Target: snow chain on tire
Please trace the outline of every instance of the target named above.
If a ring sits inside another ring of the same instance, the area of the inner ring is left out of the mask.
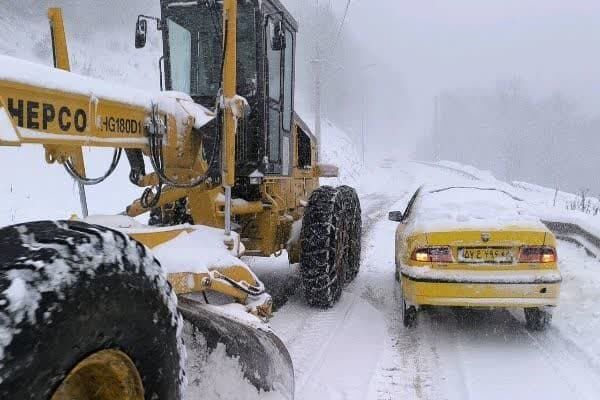
[[[348,262],[346,274],[346,283],[352,282],[359,273],[361,259],[362,221],[362,212],[359,199],[355,190],[348,186],[339,186],[338,190],[346,203],[345,210],[345,218],[348,224],[348,235],[349,241],[348,258]]]
[[[301,236],[301,260],[300,264],[302,279],[306,299],[310,306],[325,307],[332,307],[340,297],[344,285],[357,274],[360,261],[360,238],[355,237],[360,234],[360,224],[356,222],[356,213],[360,214],[358,199],[353,196],[354,189],[346,187],[336,189],[326,185],[315,190],[311,196],[304,214]]]
[[[106,228],[74,221],[53,222],[45,221],[12,226],[0,229],[0,399],[49,399],[65,377],[79,361],[102,350],[113,349],[123,352],[133,361],[143,384],[146,399],[181,399],[185,378],[183,369],[185,353],[180,333],[183,323],[177,308],[177,300],[159,264],[142,245],[123,234]]]

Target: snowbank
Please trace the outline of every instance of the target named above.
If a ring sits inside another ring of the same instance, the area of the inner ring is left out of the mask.
[[[561,242],[558,247],[559,257],[559,264],[563,279],[559,306],[555,312],[552,324],[559,329],[563,337],[568,339],[574,346],[588,354],[596,368],[600,368],[600,340],[597,335],[600,330],[600,294],[598,290],[600,286],[600,262],[586,254],[585,250],[569,243]]]
[[[187,371],[192,376],[186,390],[185,398],[191,400],[204,398],[218,400],[290,400],[277,392],[266,392],[256,389],[245,377],[241,366],[237,358],[229,357],[226,352],[226,348],[222,343],[218,343],[216,349],[207,356],[202,350],[207,345],[203,344],[194,345],[198,348],[190,354]],[[186,333],[191,341],[198,340],[197,336],[191,339],[192,333]]]
[[[358,182],[362,173],[362,162],[359,154],[357,150],[357,146],[344,131],[335,125],[330,120],[325,120],[323,124],[322,142],[321,163],[336,165],[339,169],[339,178],[334,178],[322,179],[323,183],[335,186],[346,184],[352,186]]]
[[[336,165],[339,169],[339,178],[329,178],[321,180],[323,184],[334,186],[338,186],[344,184],[352,186],[356,185],[362,177],[364,171],[361,155],[358,150],[358,146],[344,130],[328,119],[324,118],[322,121],[321,146],[321,156],[320,163]],[[296,114],[304,121],[315,135],[315,119],[314,114],[304,100],[306,96],[297,93],[295,102]]]
[[[460,270],[458,271],[446,270],[424,266],[413,267],[409,266],[402,266],[402,274],[407,276],[412,279],[420,280],[424,279],[463,283],[479,283],[502,284],[512,283],[523,284],[552,283],[560,283],[562,278],[560,273],[554,270],[522,271],[511,270],[507,271],[488,271],[480,270],[470,271]]]
[[[529,213],[544,221],[551,221],[575,224],[595,236],[600,238],[600,213],[596,214],[592,211],[600,202],[596,197],[590,197],[585,200],[589,203],[588,212],[572,209],[572,204],[579,202],[581,198],[576,194],[560,191],[534,184],[519,181],[508,183],[496,179],[491,172],[479,170],[475,167],[454,162],[443,161],[436,164],[443,168],[449,168],[459,172],[467,173],[477,178],[479,184],[490,184],[523,199]]]
[[[224,243],[224,231],[221,229],[212,228],[204,226],[193,226],[194,231],[190,233],[184,232],[170,242],[158,246],[153,249],[153,253],[163,266],[167,273],[187,272],[196,273],[206,273],[209,269],[216,269],[234,266],[247,266],[238,257],[243,254],[243,247],[237,234],[232,233],[235,244],[234,249],[228,250]]]
[[[145,225],[130,217],[119,215],[112,216],[108,215],[95,215],[82,220],[87,223],[99,225],[114,229],[130,235],[141,234],[152,232],[166,232],[176,230],[183,230],[177,237],[152,249],[152,253],[160,262],[166,273],[179,273],[183,272],[196,273],[207,273],[209,269],[214,270],[234,266],[248,267],[240,258],[245,250],[238,233],[232,232],[231,238],[233,242],[232,248],[228,249],[224,242],[225,236],[224,230],[200,225],[184,225],[168,227],[152,227]]]

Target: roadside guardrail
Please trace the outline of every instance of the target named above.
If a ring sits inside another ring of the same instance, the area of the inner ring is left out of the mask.
[[[578,245],[584,248],[589,255],[600,259],[600,238],[574,223],[561,222],[557,221],[550,221],[542,220],[543,223],[556,235],[557,239],[564,240]]]

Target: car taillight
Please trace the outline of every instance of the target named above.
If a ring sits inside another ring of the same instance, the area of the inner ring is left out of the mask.
[[[553,247],[541,246],[530,246],[526,247],[522,247],[520,251],[519,260],[520,263],[549,263],[556,262],[556,251]]]
[[[412,260],[421,262],[444,263],[452,263],[453,261],[451,250],[449,247],[424,247],[415,249],[412,255]]]

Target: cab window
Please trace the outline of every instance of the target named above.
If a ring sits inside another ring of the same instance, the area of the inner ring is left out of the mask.
[[[310,138],[302,129],[298,128],[297,150],[298,162],[297,167],[301,169],[307,169],[311,168],[312,162],[312,153],[311,142]]]
[[[291,31],[285,30],[286,44],[284,59],[285,66],[284,67],[284,93],[283,124],[283,129],[288,132],[291,131],[293,107],[293,86],[294,64],[294,37]]]
[[[269,161],[272,163],[281,163],[281,139],[280,135],[281,127],[281,111],[280,107],[281,89],[281,60],[282,56],[281,51],[273,49],[273,44],[275,37],[275,28],[276,22],[270,18],[267,28],[267,44],[268,82],[268,125]],[[281,171],[272,171],[276,173]]]
[[[192,58],[191,54],[192,42],[191,32],[169,18],[167,21],[169,34],[169,42],[171,65],[171,71],[172,89],[179,92],[190,93],[191,87],[191,62]]]

